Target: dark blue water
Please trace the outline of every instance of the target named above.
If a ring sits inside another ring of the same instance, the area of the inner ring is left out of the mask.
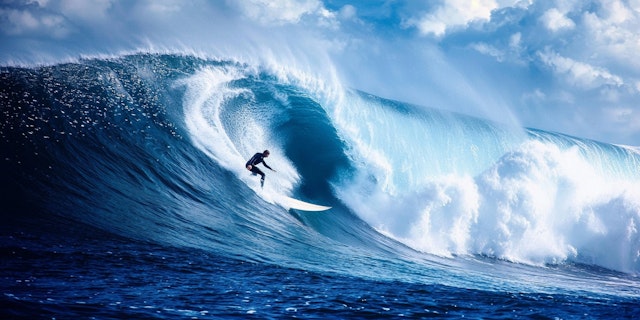
[[[382,99],[355,91],[334,92],[331,88],[293,79],[284,79],[265,68],[184,56],[139,55],[28,68],[1,68],[1,154],[4,191],[0,232],[0,314],[5,318],[336,318],[464,317],[469,318],[632,318],[640,316],[640,282],[637,278],[639,237],[633,226],[640,222],[637,194],[639,157],[633,150],[541,131],[509,128],[477,119]],[[268,172],[264,191],[242,167],[248,156],[266,147],[273,152],[267,162],[279,172]],[[328,212],[312,213],[289,209],[274,198],[278,193],[334,207]]]
[[[563,294],[489,291],[440,285],[393,281],[379,281],[346,276],[328,272],[321,273],[221,257],[206,251],[162,246],[109,235],[88,227],[76,226],[55,230],[19,230],[21,226],[13,226],[13,230],[3,230],[2,245],[2,313],[5,318],[207,318],[234,317],[276,318],[287,317],[312,318],[398,318],[402,317],[541,318],[635,318],[640,310],[636,299],[576,293]],[[608,271],[576,266],[576,272],[599,273],[613,277],[622,276]]]

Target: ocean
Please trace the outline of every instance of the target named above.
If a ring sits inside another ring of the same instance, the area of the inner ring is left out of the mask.
[[[430,107],[390,100],[280,66],[255,65],[188,54],[135,53],[118,56],[86,58],[46,65],[0,67],[0,116],[3,195],[0,234],[0,317],[7,319],[157,318],[357,319],[366,318],[585,319],[627,319],[640,318],[640,153],[636,147],[614,145],[547,131],[504,124]],[[264,188],[243,166],[252,155],[268,148],[271,154]],[[283,195],[333,208],[320,212],[307,212],[289,208],[277,200]]]

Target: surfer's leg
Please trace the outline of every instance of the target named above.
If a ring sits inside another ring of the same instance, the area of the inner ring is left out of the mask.
[[[261,176],[261,180],[264,181],[265,177],[265,173],[260,170],[260,169],[255,166],[253,166],[251,170],[251,172],[252,172]]]
[[[265,176],[264,172],[261,171],[261,170],[254,166],[251,171],[255,174],[259,174],[261,177],[260,183],[262,188],[264,186]]]

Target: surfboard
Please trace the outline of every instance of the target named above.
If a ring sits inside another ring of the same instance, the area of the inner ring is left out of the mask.
[[[305,211],[324,211],[332,208],[333,207],[319,205],[306,202],[296,199],[285,196],[279,196],[278,202],[283,205],[290,208]]]
[[[316,204],[305,202],[301,200],[296,199],[280,194],[267,191],[263,189],[264,185],[264,181],[261,181],[260,188],[259,188],[250,180],[246,180],[245,183],[261,197],[266,200],[270,202],[274,202],[278,204],[287,209],[294,209],[304,211],[325,211],[333,208],[329,206],[324,206]],[[255,173],[251,175],[256,175]]]

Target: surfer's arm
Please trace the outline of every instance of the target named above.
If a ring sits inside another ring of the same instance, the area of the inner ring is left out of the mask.
[[[267,165],[267,163],[263,160],[262,162],[265,167],[273,171],[275,171],[275,170],[271,168],[271,167]]]

